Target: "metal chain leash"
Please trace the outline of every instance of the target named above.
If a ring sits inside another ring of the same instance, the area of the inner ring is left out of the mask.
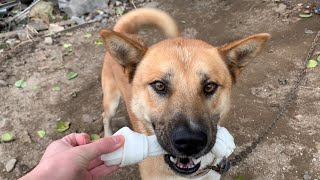
[[[276,117],[268,128],[254,140],[250,146],[248,146],[243,150],[234,156],[234,158],[229,159],[225,159],[217,166],[211,166],[207,167],[218,172],[221,174],[228,171],[229,170],[231,166],[235,166],[244,160],[262,141],[271,131],[275,126],[278,121],[284,116],[287,111],[287,109],[292,102],[296,97],[297,95],[297,91],[298,91],[302,81],[305,77],[307,73],[307,68],[305,65],[304,68],[300,70],[299,75],[297,80],[291,89],[288,95],[287,99],[280,108],[280,109]],[[306,62],[310,59],[313,54],[315,48],[320,37],[320,31],[318,31],[313,41],[305,59],[305,63]]]

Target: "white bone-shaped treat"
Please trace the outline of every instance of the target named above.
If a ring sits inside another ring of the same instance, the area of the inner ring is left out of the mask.
[[[125,142],[123,146],[117,150],[111,153],[105,154],[101,156],[101,160],[104,161],[106,166],[118,165],[121,167],[138,163],[146,158],[150,156],[157,156],[167,154],[167,153],[159,144],[155,135],[149,136],[144,135],[136,132],[134,132],[127,127],[123,127],[114,134],[115,135],[121,134],[125,137]],[[218,126],[218,129],[216,138],[216,142],[214,146],[211,151],[215,157],[214,165],[218,164],[224,157],[231,155],[235,148],[234,138],[231,135],[226,128]]]

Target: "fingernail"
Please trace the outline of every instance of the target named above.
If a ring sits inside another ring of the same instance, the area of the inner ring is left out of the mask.
[[[115,135],[117,136],[112,136],[112,138],[116,145],[117,144],[121,144],[122,141],[124,137],[121,135]]]

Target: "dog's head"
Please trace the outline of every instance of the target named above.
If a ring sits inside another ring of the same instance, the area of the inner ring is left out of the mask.
[[[118,63],[122,65],[127,72],[129,80],[132,85],[132,90],[131,109],[139,120],[143,121],[148,129],[156,134],[158,140],[161,145],[169,154],[164,156],[166,162],[174,172],[180,175],[192,177],[200,169],[202,169],[213,162],[213,156],[210,152],[214,145],[216,140],[217,125],[220,119],[222,119],[228,111],[232,87],[244,66],[258,53],[269,37],[269,34],[259,34],[248,37],[241,40],[229,43],[219,47],[212,46],[200,40],[177,38],[164,40],[148,48],[122,34],[107,30],[102,30],[101,35],[110,54],[115,58]]]

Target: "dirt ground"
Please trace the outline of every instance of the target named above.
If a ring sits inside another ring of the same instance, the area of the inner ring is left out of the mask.
[[[102,134],[103,129],[101,116],[102,110],[102,93],[100,85],[100,74],[102,62],[105,51],[103,46],[97,46],[93,42],[98,36],[98,31],[103,27],[112,27],[112,23],[104,24],[99,23],[54,38],[54,45],[45,45],[43,41],[23,46],[10,52],[1,53],[0,58],[0,92],[0,134],[9,131],[13,132],[16,138],[13,142],[0,144],[0,179],[15,179],[22,176],[36,165],[47,145],[51,142],[71,132],[81,132]],[[235,87],[233,94],[232,108],[227,119],[222,125],[228,128],[235,139],[237,147],[237,152],[250,143],[269,126],[278,113],[279,108],[286,99],[287,95],[298,76],[297,72],[305,66],[304,59],[315,35],[305,33],[305,29],[318,32],[320,16],[302,19],[297,19],[299,12],[289,10],[303,2],[298,0],[284,1],[287,5],[288,18],[276,12],[278,5],[271,0],[212,0],[208,1],[182,0],[156,0],[146,5],[160,8],[173,16],[178,23],[183,36],[201,39],[215,45],[221,45],[226,42],[256,33],[264,32],[272,34],[272,38],[266,49],[245,69]],[[308,70],[307,75],[299,89],[297,98],[290,106],[289,110],[269,136],[240,164],[229,171],[222,179],[233,179],[238,176],[242,176],[245,180],[286,179],[320,179],[320,114],[318,110],[320,105],[320,83],[319,79],[320,67]],[[119,171],[109,179],[140,179],[136,165]],[[56,133],[54,128],[58,120],[71,121],[71,128],[64,133]],[[126,114],[123,106],[116,116],[122,123],[113,125],[115,130],[126,123]],[[11,158],[17,158],[16,167],[10,172],[6,172],[5,165]],[[18,88],[13,85],[19,79],[27,80],[27,86],[23,88]],[[78,77],[71,80],[67,79],[65,74],[70,71],[78,72]],[[40,129],[46,130],[47,134],[44,139],[40,139],[36,133]],[[64,43],[72,43],[72,52],[68,52],[63,46]],[[158,40],[148,34],[146,39],[150,44]],[[95,37],[89,38],[82,37],[87,33],[92,33]],[[55,86],[59,86],[62,90],[56,92],[51,89]],[[76,92],[76,97],[70,96],[72,92]],[[320,51],[319,45],[315,51]]]

